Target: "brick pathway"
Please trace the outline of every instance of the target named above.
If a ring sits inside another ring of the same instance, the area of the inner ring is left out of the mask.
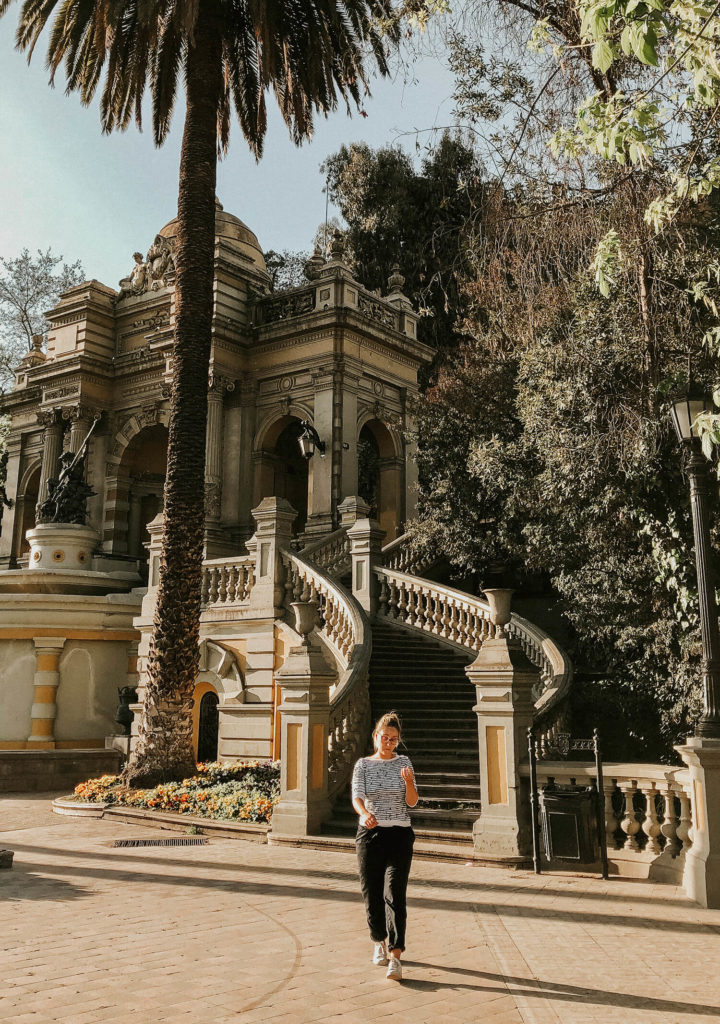
[[[411,879],[408,947],[403,985],[385,981],[383,968],[372,968],[352,855],[214,839],[199,847],[116,849],[110,845],[117,839],[179,836],[112,821],[63,818],[50,813],[48,796],[0,798],[0,846],[15,850],[15,868],[0,872],[0,1020],[5,1024],[94,1024],[98,1022],[193,1024],[314,1023],[371,1024],[386,1020],[419,1024],[718,1024],[720,1009],[720,913],[700,910],[675,889],[635,882],[532,874],[417,861]]]

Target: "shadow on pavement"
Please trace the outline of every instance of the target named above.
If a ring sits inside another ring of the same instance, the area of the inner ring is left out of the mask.
[[[502,985],[502,990],[514,996],[549,999],[575,1003],[613,1006],[636,1009],[640,1004],[644,1010],[678,1014],[704,1014],[720,1018],[720,1005],[697,1004],[635,994],[576,986],[560,983],[501,975],[492,973],[404,959],[402,964],[413,967],[437,970]],[[487,985],[417,978],[403,978],[403,987],[422,991],[465,990],[486,992],[499,989],[489,989]]]

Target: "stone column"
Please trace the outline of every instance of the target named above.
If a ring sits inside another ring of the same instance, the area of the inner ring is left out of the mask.
[[[54,725],[57,714],[56,693],[60,681],[59,666],[59,659],[66,640],[60,637],[35,637],[33,641],[36,653],[36,667],[34,679],[34,693],[31,714],[31,730],[27,743],[27,749],[55,749]]]
[[[348,530],[357,520],[367,518],[371,507],[365,502],[363,498],[357,495],[350,495],[343,500],[338,507],[339,522],[339,526]]]
[[[128,512],[128,539],[127,552],[132,556],[138,558],[142,558],[142,552],[140,548],[142,525],[142,495],[130,491],[128,498],[129,509]]]
[[[279,835],[310,835],[319,832],[322,823],[330,814],[331,806],[328,796],[328,758],[329,688],[335,681],[335,675],[323,658],[319,646],[301,645],[291,649],[283,666],[276,674],[276,681],[282,690],[281,715],[281,795],[272,817],[272,833]]]
[[[292,525],[297,513],[285,498],[267,497],[252,511],[257,525],[255,534],[247,543],[246,547],[255,560],[255,582],[250,593],[249,610],[251,616],[272,618],[284,616],[284,581],[285,575],[280,551],[289,546],[292,533]]]
[[[161,512],[146,525],[150,536],[149,552],[148,585],[142,603],[140,615],[134,619],[133,625],[140,633],[140,640],[136,647],[133,643],[128,649],[127,685],[136,685],[138,692],[138,702],[129,706],[134,715],[128,749],[133,750],[137,742],[139,725],[141,720],[145,688],[146,668],[157,599],[164,524],[164,516]]]
[[[63,430],[63,424],[56,409],[38,413],[38,422],[45,427],[43,438],[43,451],[38,499],[39,504],[48,498],[48,481],[52,478],[57,478],[58,472],[58,460],[62,450]]]
[[[346,531],[351,547],[352,571],[352,589],[353,595],[371,619],[377,613],[380,583],[373,570],[375,566],[382,563],[382,543],[385,533],[376,521],[367,518],[358,520]]]
[[[474,846],[478,853],[510,862],[527,859],[532,849],[529,790],[520,776],[519,767],[527,752],[527,731],[533,720],[532,689],[540,674],[523,653],[519,641],[510,638],[496,625],[496,637],[484,642],[476,660],[465,670],[476,691],[478,727],[482,812],[473,827]]]
[[[79,405],[70,410],[70,421],[71,425],[70,429],[69,450],[74,453],[77,453],[88,434],[94,420],[98,414],[96,411],[85,405]]]
[[[332,492],[333,486],[333,464],[336,458],[333,445],[334,431],[334,374],[324,369],[313,376],[313,382],[315,386],[313,424],[320,438],[326,445],[326,454],[322,457],[317,450],[310,461],[309,470],[308,503],[308,518],[305,532],[309,535],[320,535],[331,532],[333,528]]]
[[[720,738],[694,736],[687,739],[686,745],[675,748],[689,768],[690,776],[693,832],[691,845],[686,854],[683,878],[683,885],[688,896],[705,907],[720,910]]]
[[[224,377],[211,376],[208,391],[208,411],[206,429],[205,500],[205,557],[220,557],[227,553],[226,546],[223,542],[224,532],[221,527],[222,511],[224,431],[224,393],[234,390],[234,382]]]
[[[17,495],[20,476],[21,452],[21,437],[17,435],[8,439],[8,457],[6,470],[5,491],[6,495],[13,503],[10,507],[4,506],[0,510],[0,569],[16,568],[16,559],[21,549],[22,541],[21,533],[24,511],[25,495]]]

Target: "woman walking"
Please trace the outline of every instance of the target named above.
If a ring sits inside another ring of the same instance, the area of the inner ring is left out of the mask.
[[[352,803],[359,816],[356,844],[361,885],[371,937],[375,944],[373,964],[388,966],[386,978],[398,981],[402,980],[401,955],[405,947],[406,909],[406,892],[413,850],[414,836],[408,810],[417,804],[418,797],[412,765],[408,757],[396,754],[396,748],[401,739],[401,726],[397,712],[389,712],[378,719],[373,732],[375,754],[356,761],[352,782]]]

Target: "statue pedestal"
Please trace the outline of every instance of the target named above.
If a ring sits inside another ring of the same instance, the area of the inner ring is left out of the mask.
[[[87,572],[91,567],[91,560],[99,541],[99,536],[96,530],[85,525],[57,523],[45,523],[27,531],[26,536],[30,546],[28,569],[46,571],[56,568],[81,572]]]

